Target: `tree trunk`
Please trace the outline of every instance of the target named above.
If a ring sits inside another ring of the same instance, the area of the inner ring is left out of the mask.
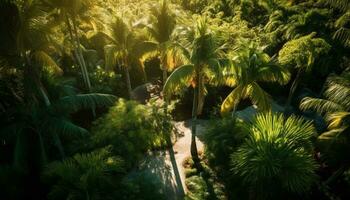
[[[298,72],[295,79],[294,80],[290,89],[289,95],[286,103],[286,108],[288,108],[291,104],[293,96],[298,86],[302,72],[303,72],[303,68],[300,68],[298,71]]]
[[[163,71],[163,86],[164,86],[167,80],[167,70],[165,69],[161,70]]]
[[[66,24],[68,28],[70,37],[71,39],[71,43],[73,46],[74,50],[74,55],[77,61],[82,73],[84,84],[86,87],[88,84],[87,79],[85,74],[84,72],[84,68],[80,57],[77,48],[78,50],[78,44],[77,46],[76,39],[74,37],[72,29],[68,16],[66,14]]]
[[[191,155],[195,165],[198,168],[200,165],[200,161],[198,155],[197,147],[196,142],[196,133],[197,123],[198,105],[198,101],[199,91],[198,84],[201,84],[197,82],[195,87],[194,88],[194,94],[192,112],[192,123],[191,130],[192,134],[191,139]],[[196,74],[195,80],[199,80],[198,75],[199,77],[199,73],[197,71]]]
[[[132,99],[132,89],[130,77],[129,70],[127,66],[124,66],[125,74],[126,81],[128,93],[129,94],[129,98]]]
[[[87,88],[90,93],[91,89],[91,85],[89,77],[89,75],[83,55],[80,43],[80,40],[77,28],[76,21],[74,17],[72,17],[73,27],[74,32],[75,34],[77,46],[78,55],[80,58],[81,64],[82,62],[83,74],[85,75],[87,84]]]
[[[84,57],[83,56],[82,50],[81,48],[79,35],[78,33],[76,21],[74,17],[72,17],[73,28],[75,35],[76,39],[77,51],[78,56],[77,56],[80,60],[82,66],[82,70],[84,77],[85,75],[86,86],[88,90],[88,92],[91,92],[91,84],[88,71],[87,68]],[[96,117],[96,113],[95,108],[92,108],[92,113],[94,118]]]

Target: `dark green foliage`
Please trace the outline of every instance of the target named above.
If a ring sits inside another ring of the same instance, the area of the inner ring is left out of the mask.
[[[258,115],[249,127],[250,136],[240,148],[231,155],[232,172],[242,178],[244,184],[249,188],[250,196],[255,199],[279,199],[287,194],[293,195],[298,194],[303,194],[309,191],[311,187],[316,181],[316,176],[314,171],[316,170],[316,164],[312,156],[312,145],[311,140],[315,133],[314,129],[310,122],[305,122],[303,119],[293,116],[286,118],[281,115],[268,113]]]
[[[205,152],[206,150],[206,155],[210,162],[215,166],[223,167],[226,171],[229,167],[229,157],[242,143],[247,136],[247,132],[241,121],[230,117],[220,119],[212,120],[204,136],[204,141],[206,145]]]
[[[115,106],[113,106],[105,116],[99,119],[94,123],[92,140],[93,146],[102,147],[112,145],[112,151],[117,155],[119,155],[124,158],[128,165],[133,165],[143,156],[146,151],[163,147],[166,143],[166,137],[172,132],[172,127],[169,120],[165,125],[165,129],[162,127],[165,117],[160,108],[155,105],[141,105],[136,102],[119,99]]]
[[[260,198],[279,199],[321,199],[324,195],[331,199],[349,199],[349,111],[349,47],[350,25],[349,0],[127,0],[119,1],[93,0],[0,0],[0,177],[1,199],[119,199],[123,200],[154,199],[166,199],[167,193],[162,190],[161,183],[144,174],[133,176],[133,171],[148,151],[158,150],[169,144],[169,137],[173,129],[170,116],[165,115],[161,104],[152,103],[145,105],[120,99],[106,115],[106,107],[114,105],[117,97],[126,97],[133,89],[149,80],[157,82],[163,74],[163,83],[168,83],[164,91],[171,90],[176,94],[182,93],[181,109],[169,114],[190,117],[193,95],[197,93],[193,114],[205,118],[232,91],[236,91],[228,100],[237,104],[241,98],[237,111],[252,103],[269,111],[271,99],[281,104],[287,99],[286,113],[292,111],[297,115],[314,116],[319,114],[330,127],[321,127],[317,139],[311,136],[314,132],[312,126],[298,117],[285,118],[279,115],[260,115],[249,125],[232,118],[213,119],[204,135],[205,155],[202,159],[202,168],[194,169],[193,162],[188,162],[186,173],[189,199],[256,199]],[[288,82],[289,74],[292,81],[286,87],[265,82]],[[260,49],[252,48],[238,41],[250,41]],[[306,96],[314,96],[303,99],[299,110],[297,102]],[[312,109],[318,113],[310,113],[305,109]],[[166,80],[170,72],[174,72],[170,79]],[[233,88],[220,87],[223,83]],[[289,99],[286,91],[291,87]],[[235,79],[225,80],[225,75]],[[319,178],[314,173],[317,166]],[[195,90],[187,90],[191,85]],[[195,20],[199,22],[194,29]]]
[[[123,185],[124,183],[125,187],[124,191],[122,191],[123,196],[119,198],[121,199],[126,200],[132,199],[139,200],[137,199],[148,200],[166,200],[167,196],[161,188],[163,183],[161,181],[155,180],[154,175],[150,175],[141,173],[141,174],[134,175],[130,176],[130,175],[123,180]]]
[[[208,166],[206,162],[201,162],[202,168],[199,172],[194,166],[194,163],[192,159],[189,159],[183,162],[185,168],[187,172],[191,172],[186,174],[186,186],[188,191],[185,197],[186,200],[223,200],[227,199],[224,189],[224,185],[219,182],[216,176],[214,171]]]
[[[348,152],[350,148],[350,139],[349,135],[350,119],[350,76],[349,72],[345,72],[340,75],[330,75],[325,83],[325,87],[322,98],[306,97],[301,101],[300,108],[303,110],[312,110],[324,116],[326,121],[328,124],[328,130],[318,136],[318,143],[321,147],[321,156],[327,164],[333,167],[344,166],[349,169],[350,164],[350,160],[346,152]]]
[[[75,200],[90,199],[98,200],[99,199],[118,199],[119,195],[118,189],[120,182],[121,176],[124,172],[123,163],[121,159],[112,155],[107,148],[101,150],[97,150],[88,154],[78,154],[71,158],[66,159],[60,162],[56,162],[49,164],[43,174],[43,178],[46,183],[52,186],[48,195],[48,199],[54,200],[69,199]]]

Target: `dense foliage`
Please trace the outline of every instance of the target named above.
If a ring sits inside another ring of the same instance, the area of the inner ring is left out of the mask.
[[[189,199],[350,199],[350,193],[350,137],[350,61],[349,57],[350,37],[350,0],[344,0],[90,0],[0,0],[0,199],[167,199],[171,196],[161,189],[162,181],[154,180],[155,172],[149,176],[137,173],[145,158],[154,152],[168,151],[165,157],[176,157],[172,147],[176,133],[172,117],[191,120],[191,132],[189,149],[192,157],[185,162],[186,185]],[[203,132],[198,126],[198,118],[210,119]],[[197,136],[204,144],[205,151],[201,155],[197,149]],[[169,105],[176,105],[173,111]]]

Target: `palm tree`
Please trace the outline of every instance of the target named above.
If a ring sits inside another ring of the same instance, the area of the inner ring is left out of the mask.
[[[330,75],[327,80],[325,85],[325,89],[323,93],[323,98],[304,97],[299,107],[303,110],[313,110],[320,114],[324,115],[326,120],[328,123],[328,130],[320,135],[318,137],[318,141],[321,147],[321,154],[327,163],[327,165],[335,166],[336,172],[328,179],[327,183],[329,183],[337,177],[343,174],[350,166],[350,161],[346,152],[348,152],[350,148],[350,139],[348,133],[350,129],[350,72],[345,72],[340,75]]]
[[[62,74],[62,70],[58,67],[56,63],[46,52],[51,52],[53,40],[49,36],[51,29],[46,18],[47,14],[42,8],[42,4],[37,1],[21,1],[16,4],[9,2],[2,4],[3,8],[8,9],[12,11],[13,21],[7,25],[12,34],[10,38],[14,38],[12,45],[16,47],[8,49],[15,49],[10,52],[2,52],[2,61],[6,68],[15,69],[17,78],[22,86],[23,91],[13,92],[14,99],[20,99],[20,104],[15,107],[9,108],[9,112],[4,112],[4,116],[8,119],[12,119],[4,125],[4,130],[10,132],[12,131],[17,138],[16,146],[20,147],[26,140],[25,131],[33,132],[39,138],[41,147],[44,147],[43,135],[48,130],[50,135],[64,158],[64,154],[60,139],[57,134],[63,134],[70,130],[69,128],[76,130],[82,130],[73,126],[69,120],[69,114],[80,108],[94,107],[98,105],[110,105],[114,98],[113,96],[95,94],[77,95],[71,92],[67,93],[58,93],[52,94],[48,87],[52,86],[53,82],[47,82],[50,77],[58,77]],[[24,149],[16,148],[19,152]],[[67,108],[68,105],[74,106],[71,108]],[[15,156],[20,155],[15,152]],[[16,116],[14,121],[13,116]]]
[[[26,81],[25,87],[29,87],[39,93],[47,106],[49,106],[50,102],[47,96],[47,93],[40,79],[40,75],[43,70],[58,74],[62,73],[62,71],[48,53],[53,46],[54,41],[49,36],[52,31],[52,27],[48,25],[46,19],[47,13],[41,9],[41,4],[36,1],[13,2],[9,1],[3,3],[1,8],[6,11],[7,15],[14,17],[5,24],[4,30],[8,30],[9,35],[5,34],[4,36],[8,43],[4,48],[4,50],[1,54],[3,64],[14,67],[18,69],[23,70]]]
[[[121,194],[110,191],[116,191],[121,181],[122,176],[124,173],[123,163],[121,159],[112,155],[108,149],[103,149],[86,154],[78,154],[73,157],[60,161],[53,162],[47,166],[43,174],[44,180],[46,182],[53,185],[48,195],[48,199],[52,200],[67,199],[78,200],[87,199],[85,200],[94,199],[116,199]]]
[[[286,84],[290,77],[288,70],[280,66],[268,55],[258,48],[253,44],[246,45],[242,44],[240,48],[236,52],[230,68],[226,73],[228,85],[235,88],[225,99],[221,106],[221,112],[226,113],[233,109],[234,111],[241,99],[247,98],[251,99],[252,103],[258,106],[259,110],[266,110],[270,109],[270,95],[260,87],[259,82],[277,82],[281,84]]]
[[[280,114],[264,113],[266,114],[260,114],[253,120],[251,124],[248,124],[249,136],[243,145],[231,155],[232,172],[242,178],[244,184],[250,188],[250,193],[251,199],[279,199],[288,193],[293,195],[299,195],[307,192],[316,180],[315,169],[316,171],[316,164],[313,158],[312,153],[313,148],[311,139],[317,133],[310,122],[305,122],[302,118],[298,118],[294,116],[287,118]]]
[[[196,143],[196,122],[198,114],[200,114],[203,106],[205,93],[206,93],[205,84],[208,83],[217,83],[220,79],[222,70],[222,66],[226,60],[222,59],[224,55],[223,46],[220,46],[219,37],[213,31],[209,29],[205,19],[199,19],[194,29],[187,30],[188,40],[187,38],[188,46],[188,50],[183,53],[189,56],[190,64],[186,64],[177,68],[169,77],[166,82],[163,91],[165,95],[165,98],[169,100],[172,94],[181,92],[185,88],[191,86],[194,90],[192,113],[192,130],[191,153],[193,159],[196,164],[199,164],[199,161]]]
[[[317,33],[313,33],[287,42],[279,52],[278,62],[284,66],[290,66],[294,67],[297,71],[296,76],[291,86],[289,94],[286,105],[290,106],[292,98],[298,86],[301,79],[303,73],[311,71],[316,60],[322,56],[327,54],[331,47],[326,41],[320,38],[313,38]]]
[[[102,94],[76,94],[76,89],[72,87],[70,81],[62,80],[59,77],[47,76],[41,79],[44,83],[50,103],[50,105],[46,105],[46,102],[42,101],[26,102],[16,106],[15,108],[11,107],[3,115],[4,119],[9,119],[3,123],[0,133],[5,133],[10,137],[5,137],[7,142],[15,144],[14,161],[16,166],[20,166],[21,168],[25,168],[24,162],[27,160],[26,155],[27,148],[30,147],[30,140],[25,139],[30,136],[34,138],[38,138],[38,143],[40,146],[41,161],[45,162],[46,158],[46,150],[51,142],[56,146],[61,157],[65,158],[65,153],[61,138],[65,136],[72,137],[79,137],[84,136],[89,132],[86,130],[78,126],[71,122],[70,117],[71,114],[83,109],[89,109],[104,106],[109,106],[113,105],[116,99],[114,96]],[[29,90],[29,95],[35,96],[32,98],[40,100]]]
[[[306,97],[301,101],[300,108],[303,110],[311,109],[321,114],[324,114],[329,125],[328,128],[333,131],[322,134],[320,137],[325,139],[328,138],[332,138],[336,137],[350,126],[349,122],[350,116],[350,79],[350,73],[345,72],[339,76],[334,75],[330,75],[326,81],[325,90],[323,94],[325,99],[318,98]]]
[[[145,41],[145,38],[142,38],[142,35],[138,34],[136,29],[127,23],[120,17],[116,17],[111,25],[111,29],[110,33],[105,33],[105,36],[111,41],[110,45],[105,46],[105,56],[106,68],[112,68],[117,64],[123,68],[125,73],[126,83],[130,99],[132,96],[132,88],[131,84],[129,71],[132,64],[137,64],[142,65],[143,56],[147,53],[155,49],[155,44]]]
[[[326,0],[324,1],[332,7],[337,9],[341,11],[342,15],[339,17],[335,23],[335,26],[338,30],[334,33],[333,38],[336,39],[337,39],[342,42],[345,47],[349,47],[350,45],[350,29],[345,25],[349,23],[350,9],[350,1],[348,0]]]
[[[83,13],[85,9],[92,6],[92,1],[88,0],[42,0],[44,6],[46,6],[49,10],[53,10],[59,20],[64,22],[68,30],[70,41],[74,49],[74,54],[76,59],[81,69],[85,85],[89,92],[91,91],[91,84],[87,67],[85,60],[83,56],[82,46],[80,41],[80,37],[78,27],[79,29],[77,20],[82,13]]]
[[[168,71],[175,67],[176,63],[175,64],[174,52],[172,46],[175,44],[171,41],[171,37],[175,29],[176,23],[175,15],[172,13],[166,0],[162,0],[158,5],[151,8],[151,23],[145,25],[146,28],[155,42],[157,52],[158,52],[161,68],[163,72],[163,85],[166,81],[168,76]]]

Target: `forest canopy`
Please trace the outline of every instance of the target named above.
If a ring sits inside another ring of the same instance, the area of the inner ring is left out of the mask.
[[[206,200],[217,199],[350,199],[350,40],[350,0],[0,0],[0,199],[80,200],[119,199],[125,200],[170,199]]]

